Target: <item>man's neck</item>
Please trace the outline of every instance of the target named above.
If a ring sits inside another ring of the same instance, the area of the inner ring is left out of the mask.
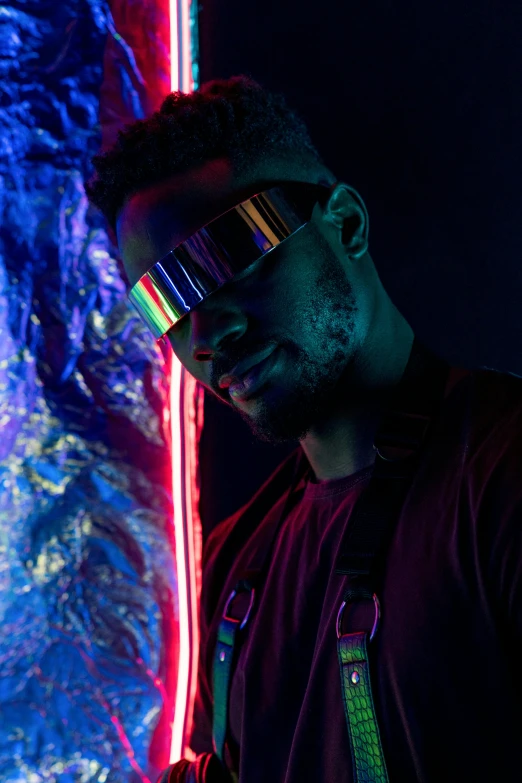
[[[375,455],[373,444],[383,411],[391,391],[401,380],[409,358],[413,342],[413,331],[402,318],[385,335],[377,336],[364,353],[364,366],[357,367],[359,391],[357,403],[351,396],[351,402],[332,410],[320,426],[314,427],[300,443],[318,481],[334,479],[349,476],[374,463]]]

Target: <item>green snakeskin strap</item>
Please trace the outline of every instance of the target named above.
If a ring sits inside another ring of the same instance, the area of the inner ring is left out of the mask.
[[[340,636],[338,640],[338,654],[340,666],[343,701],[351,748],[354,776],[354,783],[388,783],[388,779],[371,690],[367,645],[367,632],[359,632]]]
[[[213,698],[214,702],[213,717],[213,740],[214,750],[219,759],[224,763],[224,751],[226,738],[230,679],[231,675],[231,668],[237,631],[240,625],[240,621],[230,618],[223,617],[219,626],[213,662]]]

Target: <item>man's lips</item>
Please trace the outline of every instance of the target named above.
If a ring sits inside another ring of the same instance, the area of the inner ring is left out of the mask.
[[[232,369],[230,373],[224,375],[219,378],[218,384],[221,389],[226,389],[233,385],[241,384],[244,376],[258,364],[265,360],[275,349],[276,345],[271,345],[262,351],[253,354],[240,362]]]

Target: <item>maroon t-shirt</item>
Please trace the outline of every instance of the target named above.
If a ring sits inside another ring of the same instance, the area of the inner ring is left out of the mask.
[[[522,781],[522,559],[522,379],[481,370],[458,381],[445,400],[441,416],[403,506],[389,552],[381,595],[382,621],[370,648],[372,687],[387,767],[391,783],[481,783]],[[345,478],[314,483],[310,474],[297,486],[295,502],[280,531],[259,603],[247,629],[232,683],[229,716],[231,735],[240,747],[239,783],[350,783],[354,779],[342,698],[334,625],[346,582],[334,572],[339,545],[355,502],[368,483],[371,467]],[[270,521],[281,514],[285,493],[278,493],[268,514],[254,524],[249,538],[233,553],[226,544],[245,509],[219,524],[209,537],[204,552],[199,676],[191,748],[197,752],[212,751],[212,663],[217,629],[227,597],[257,549],[265,541]],[[273,476],[260,492],[270,492]]]

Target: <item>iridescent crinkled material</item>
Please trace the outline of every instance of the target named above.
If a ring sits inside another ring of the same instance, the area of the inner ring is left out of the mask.
[[[119,37],[106,4],[92,0],[38,1],[0,6],[0,60],[2,100],[0,104],[0,424],[0,779],[2,783],[150,781],[167,762],[177,665],[178,634],[165,359],[125,300],[125,289],[102,219],[88,206],[82,183],[89,172],[89,158],[100,147],[99,96],[107,35],[114,42],[112,65],[128,118],[149,111],[143,100],[145,82],[125,40]]]

